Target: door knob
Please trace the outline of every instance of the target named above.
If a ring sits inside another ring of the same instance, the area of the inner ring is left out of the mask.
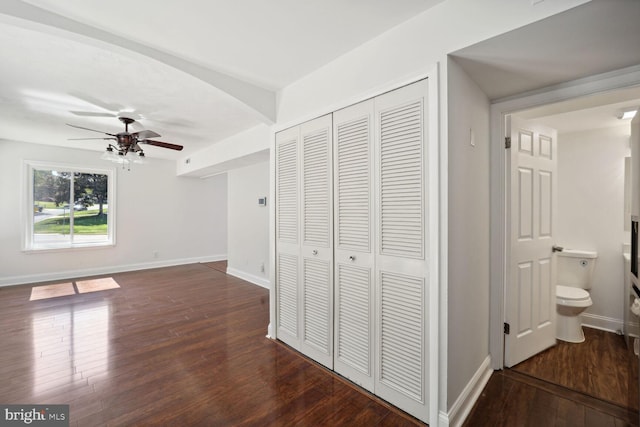
[[[552,252],[562,252],[564,248],[556,245],[553,245],[552,248]]]
[[[351,255],[350,257],[349,255],[349,260],[353,262],[354,260],[355,262],[355,256]]]
[[[313,255],[317,255],[318,253],[318,251],[314,249],[312,252]]]

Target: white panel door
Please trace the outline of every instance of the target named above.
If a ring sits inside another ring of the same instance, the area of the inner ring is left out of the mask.
[[[332,115],[327,115],[300,125],[301,160],[302,238],[301,254],[302,254],[300,300],[301,313],[299,326],[302,334],[300,351],[329,368],[333,368],[333,204],[332,177]]]
[[[376,394],[423,421],[428,421],[428,330],[427,323],[428,291],[427,256],[426,179],[427,174],[426,139],[427,132],[426,111],[427,84],[425,80],[375,98],[375,193],[376,221],[375,240],[376,312],[375,390]]]
[[[534,122],[511,116],[510,121],[511,146],[510,151],[510,257],[508,279],[506,291],[506,321],[509,325],[509,333],[505,335],[505,366],[510,367],[556,344],[555,263],[552,256],[557,212],[557,132]]]
[[[299,128],[295,127],[281,132],[276,135],[276,270],[276,332],[279,339],[295,348],[300,349],[299,312],[300,250],[299,197]]]
[[[374,391],[374,300],[373,283],[374,279],[373,264],[373,176],[372,165],[374,101],[369,100],[344,109],[334,113],[334,210],[335,226],[334,231],[335,253],[335,319],[334,370],[369,391]]]

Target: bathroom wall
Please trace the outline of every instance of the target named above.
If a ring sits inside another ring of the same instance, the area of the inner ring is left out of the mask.
[[[623,267],[622,244],[629,241],[629,233],[624,230],[624,158],[630,155],[628,122],[616,127],[560,134],[558,149],[558,237],[556,244],[568,248],[598,251],[598,257],[591,291],[593,306],[586,310],[583,319],[585,325],[615,331],[622,329],[623,307]]]

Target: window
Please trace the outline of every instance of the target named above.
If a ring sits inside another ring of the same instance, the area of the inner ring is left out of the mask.
[[[114,245],[115,241],[115,208],[114,201],[115,175],[113,169],[80,168],[67,165],[57,165],[28,161],[26,165],[27,197],[26,223],[24,241],[24,250],[41,250]]]

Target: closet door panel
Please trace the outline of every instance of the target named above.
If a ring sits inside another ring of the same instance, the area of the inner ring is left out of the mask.
[[[427,235],[426,201],[426,141],[427,127],[425,110],[427,91],[425,80],[375,98],[375,128],[377,136],[375,143],[376,228],[375,232],[376,322],[376,360],[375,393],[402,409],[422,420],[428,420],[427,370],[428,362],[427,308],[428,304],[427,259],[425,251]]]
[[[276,135],[276,273],[276,293],[277,301],[276,308],[277,312],[276,317],[277,337],[294,348],[300,348],[299,314],[300,298],[299,285],[300,267],[299,198],[299,128],[293,128],[281,132]]]
[[[373,187],[372,166],[373,134],[373,99],[334,113],[334,167],[335,223],[335,292],[336,316],[334,370],[369,391],[373,391],[374,346],[373,241],[373,216],[372,201]]]
[[[302,352],[327,367],[333,368],[333,230],[332,151],[332,115],[327,115],[300,125],[302,188],[302,244],[301,309],[302,307],[301,326],[302,335],[301,346]]]

